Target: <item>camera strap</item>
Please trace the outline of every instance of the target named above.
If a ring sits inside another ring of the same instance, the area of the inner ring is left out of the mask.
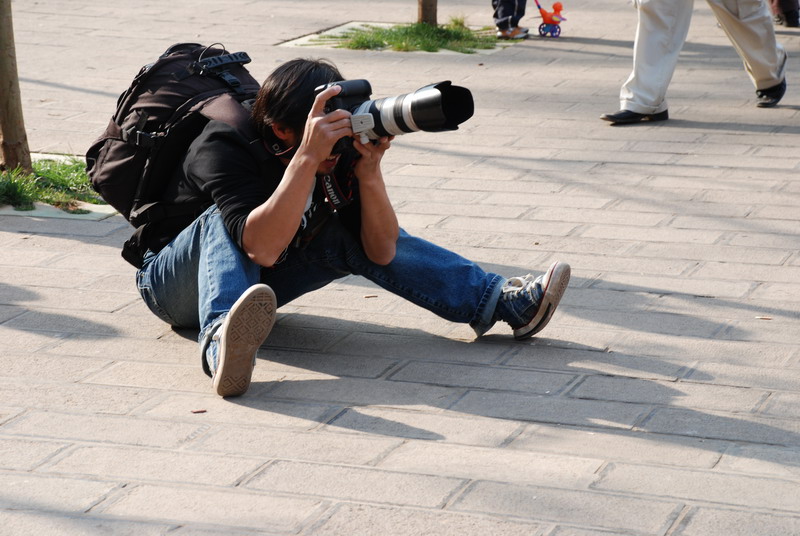
[[[348,205],[353,201],[352,190],[349,193],[349,195],[344,192],[335,176],[332,174],[328,174],[319,177],[320,184],[325,195],[327,201],[333,210],[339,210]]]

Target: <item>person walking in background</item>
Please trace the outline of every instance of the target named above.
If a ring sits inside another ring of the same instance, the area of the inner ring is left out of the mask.
[[[782,25],[787,27],[796,28],[800,26],[800,2],[797,0],[770,0],[770,8],[774,17],[774,21],[776,25]]]
[[[677,63],[679,55],[687,36],[693,8],[694,0],[635,0],[638,12],[638,22],[634,45],[633,70],[620,91],[621,108],[618,112],[602,115],[601,119],[617,125],[647,121],[663,121],[668,119],[666,93]],[[715,16],[743,61],[746,70],[756,89],[758,107],[772,107],[778,104],[786,91],[785,68],[787,56],[783,47],[777,42],[769,10],[763,0],[707,0]]]
[[[497,30],[497,38],[502,39],[524,39],[528,37],[529,28],[519,27],[520,19],[525,15],[526,0],[492,0],[492,6],[494,10],[494,20]]]

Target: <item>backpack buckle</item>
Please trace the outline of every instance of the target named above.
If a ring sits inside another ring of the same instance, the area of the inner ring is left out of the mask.
[[[156,133],[151,133],[139,130],[136,130],[129,133],[127,142],[139,147],[149,149],[155,147],[159,140],[162,136]]]

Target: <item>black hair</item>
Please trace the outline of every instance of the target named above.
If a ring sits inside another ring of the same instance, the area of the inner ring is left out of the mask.
[[[333,63],[323,59],[304,59],[298,58],[287,62],[275,69],[262,84],[253,107],[252,115],[255,123],[262,135],[271,135],[271,124],[279,123],[300,134],[304,129],[305,123],[314,101],[316,87],[344,79]]]

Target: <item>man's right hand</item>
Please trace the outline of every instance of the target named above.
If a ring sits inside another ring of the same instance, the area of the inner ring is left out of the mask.
[[[316,97],[307,120],[298,152],[319,163],[328,158],[331,154],[334,144],[340,139],[353,134],[350,118],[351,114],[348,110],[338,109],[326,114],[325,109],[326,102],[341,91],[341,86],[332,86],[319,93]]]

